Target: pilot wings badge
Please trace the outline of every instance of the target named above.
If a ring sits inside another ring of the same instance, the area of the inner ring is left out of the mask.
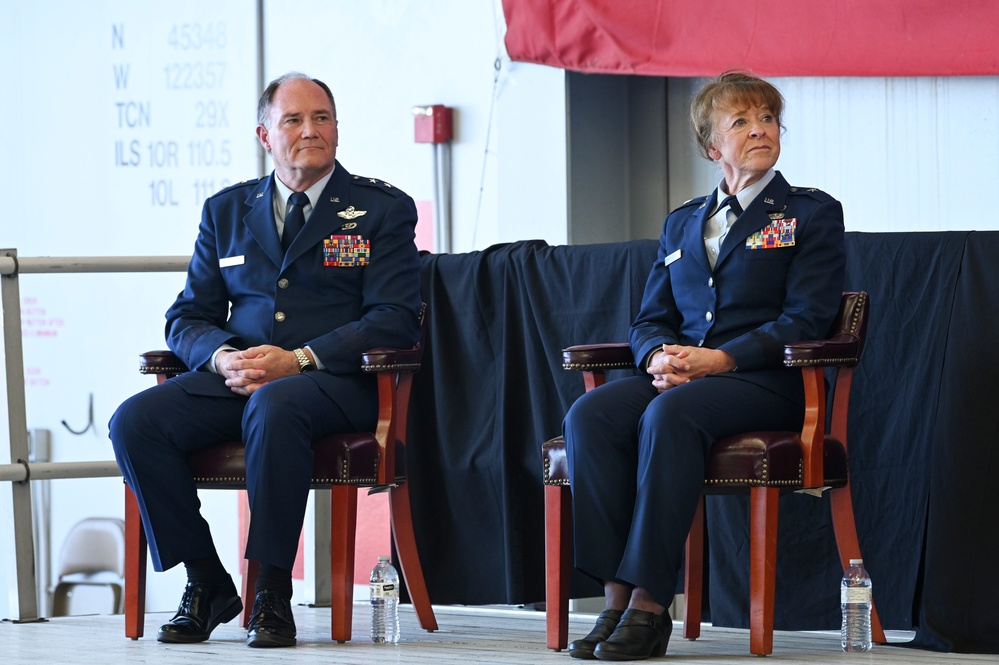
[[[364,215],[368,212],[364,210],[357,210],[352,206],[348,206],[345,210],[338,212],[337,215],[344,219],[351,220]]]

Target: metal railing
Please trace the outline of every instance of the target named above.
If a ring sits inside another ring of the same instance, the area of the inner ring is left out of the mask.
[[[36,587],[31,480],[120,476],[120,472],[115,461],[68,462],[29,462],[29,431],[27,426],[19,286],[18,275],[32,273],[112,273],[135,272],[185,272],[190,258],[185,256],[149,257],[43,257],[19,258],[15,249],[0,249],[0,302],[2,309],[11,463],[0,465],[0,481],[12,481],[12,488],[17,584],[17,622],[39,621]]]

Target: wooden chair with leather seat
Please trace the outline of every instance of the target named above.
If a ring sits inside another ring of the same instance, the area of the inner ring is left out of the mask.
[[[313,442],[314,462],[312,489],[331,489],[331,634],[333,640],[342,643],[351,639],[355,545],[358,487],[389,492],[391,531],[398,555],[398,562],[421,627],[434,632],[438,627],[429,599],[417,548],[405,471],[405,442],[409,401],[414,373],[421,367],[422,344],[409,349],[380,348],[364,352],[361,362],[362,371],[376,374],[378,385],[378,421],[374,432],[331,435]],[[143,636],[147,545],[136,498],[126,484],[126,550],[125,595],[126,636],[136,640]],[[241,440],[221,443],[191,455],[187,461],[200,489],[246,489],[245,449]],[[140,373],[156,375],[159,383],[188,369],[170,351],[154,351],[141,354]],[[259,563],[244,559],[242,573],[243,627],[248,625],[252,608],[253,591]]]
[[[869,298],[866,292],[844,292],[840,309],[829,339],[788,344],[785,348],[784,365],[802,369],[806,401],[804,422],[801,432],[754,432],[727,437],[713,444],[706,467],[704,494],[749,494],[750,502],[750,652],[757,655],[772,654],[776,568],[778,497],[793,491],[830,491],[833,527],[844,571],[852,558],[861,558],[848,479],[847,419],[853,370],[861,358],[868,318]],[[559,436],[542,444],[545,490],[547,647],[558,651],[567,647],[569,580],[572,552],[571,498],[564,440]],[[563,368],[583,372],[586,391],[603,384],[609,369],[635,369],[633,357],[628,343],[573,346],[563,350]],[[684,604],[684,638],[699,638],[702,601],[704,522],[704,499],[702,495],[687,541]],[[872,606],[872,634],[874,643],[887,643],[876,610]],[[830,368],[832,407],[827,429],[826,368]]]

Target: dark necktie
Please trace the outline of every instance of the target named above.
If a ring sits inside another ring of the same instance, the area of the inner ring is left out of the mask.
[[[730,195],[725,198],[719,206],[719,210],[724,208],[727,205],[737,218],[742,214],[743,210],[735,195]],[[729,218],[728,214],[726,214],[726,220],[730,225],[734,220],[734,218]]]
[[[289,198],[288,208],[286,214],[284,228],[281,240],[282,247],[286,252],[291,245],[295,238],[301,230],[305,223],[304,208],[309,202],[307,195],[303,192],[295,192]]]

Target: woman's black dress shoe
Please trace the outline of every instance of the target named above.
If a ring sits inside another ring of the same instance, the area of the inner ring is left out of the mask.
[[[569,655],[574,658],[589,659],[595,659],[594,650],[599,643],[605,640],[612,634],[624,611],[607,609],[600,613],[593,629],[583,638],[572,642],[569,646]]]
[[[629,608],[623,614],[612,635],[595,647],[594,654],[597,659],[614,661],[637,660],[653,657],[661,657],[665,654],[672,627],[672,620],[665,614],[658,614]]]

